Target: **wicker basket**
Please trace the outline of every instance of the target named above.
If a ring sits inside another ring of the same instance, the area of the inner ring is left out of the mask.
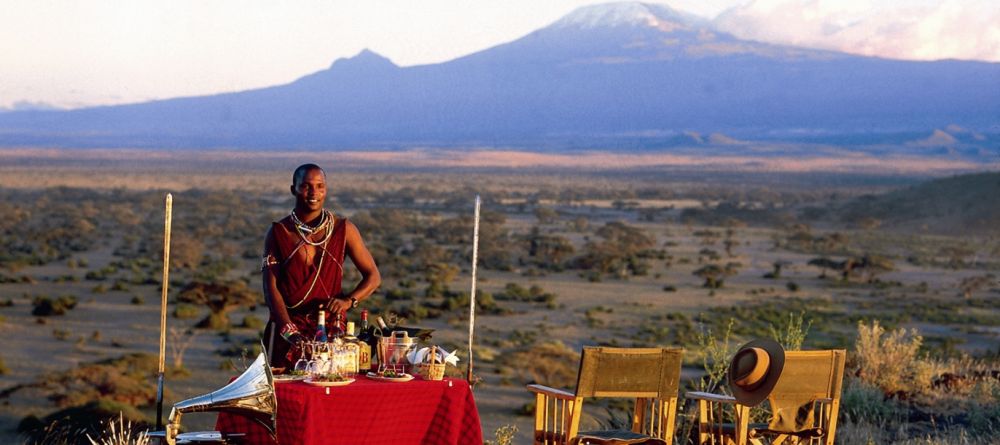
[[[416,373],[426,380],[443,380],[446,365],[443,363],[422,363],[415,366]]]

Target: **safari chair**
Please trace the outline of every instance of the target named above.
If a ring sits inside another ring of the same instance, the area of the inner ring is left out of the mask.
[[[700,445],[757,444],[815,444],[834,445],[846,355],[846,350],[823,350],[819,351],[786,351],[783,370],[768,398],[771,416],[769,423],[765,424],[750,423],[750,407],[739,404],[734,397],[702,392],[688,392],[684,397],[698,401],[698,441]]]
[[[585,347],[582,353],[575,394],[537,384],[526,385],[528,390],[536,395],[534,441],[535,445],[636,444],[663,445],[673,443],[681,363],[683,350],[679,348],[629,348]],[[579,426],[585,398],[635,398],[631,430],[594,431],[580,432]]]

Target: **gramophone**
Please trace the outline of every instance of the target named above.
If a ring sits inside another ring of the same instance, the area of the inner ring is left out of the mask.
[[[206,412],[227,412],[249,417],[263,426],[275,437],[276,431],[276,401],[272,374],[264,354],[262,352],[245,372],[227,385],[211,393],[195,397],[176,403],[169,414],[165,430],[152,432],[147,435],[152,438],[159,438],[161,444],[228,443],[232,439],[243,435],[215,431],[205,432],[179,433],[183,413]]]
[[[148,437],[159,439],[161,444],[167,445],[205,443],[225,444],[242,435],[215,431],[205,432],[180,433],[181,417],[183,413],[204,412],[227,412],[249,417],[264,426],[270,433],[272,437],[276,437],[276,402],[273,377],[266,355],[262,352],[251,365],[238,377],[227,385],[211,393],[181,401],[173,406],[164,430],[147,433]],[[156,401],[157,405],[156,428],[163,426],[162,416],[167,303],[169,280],[169,262],[172,212],[172,195],[168,193],[165,200],[164,242],[163,251],[163,272],[161,290],[160,333],[157,387]]]

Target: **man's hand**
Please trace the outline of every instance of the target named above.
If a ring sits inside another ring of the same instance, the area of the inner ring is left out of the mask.
[[[353,304],[351,300],[341,296],[340,298],[331,299],[328,305],[329,310],[333,313],[341,313],[345,312],[353,307]]]

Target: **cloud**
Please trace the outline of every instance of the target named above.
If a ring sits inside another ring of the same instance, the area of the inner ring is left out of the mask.
[[[721,13],[714,22],[720,29],[742,38],[775,43],[828,49],[864,55],[913,60],[962,59],[1000,62],[1000,10],[1000,5],[992,0],[949,0],[939,1],[917,0],[894,3],[876,0],[754,0]]]

